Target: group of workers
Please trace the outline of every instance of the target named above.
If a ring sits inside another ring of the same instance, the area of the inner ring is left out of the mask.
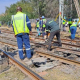
[[[40,36],[41,35],[41,31],[42,31],[42,35],[44,39],[45,33],[45,29],[46,25],[45,27],[46,21],[46,20],[44,16],[43,16],[41,17],[39,18],[41,19],[37,19],[36,24],[37,32],[38,32],[37,36]]]
[[[75,21],[72,21],[72,20],[69,16],[68,21],[65,21],[67,20],[63,19],[63,31],[67,31],[65,29],[66,25],[65,27],[66,22],[69,22],[68,23],[69,29],[69,33],[71,33],[71,38],[72,40],[75,39],[76,29],[77,31],[77,25]]]
[[[51,48],[53,39],[56,34],[56,36],[59,44],[58,45],[58,46],[62,46],[60,38],[60,30],[59,26],[55,21],[51,20],[46,20],[44,16],[40,17],[40,21],[38,18],[37,21],[36,26],[37,28],[38,36],[41,35],[41,30],[42,32],[43,39],[46,34],[46,39],[49,39],[44,43],[49,46],[48,47],[47,49],[50,51],[53,50]],[[48,38],[49,33],[50,35]]]
[[[22,8],[21,7],[17,7],[17,13],[11,17],[12,21],[10,22],[12,22],[12,26],[14,33],[15,36],[17,40],[18,50],[20,59],[23,60],[24,60],[24,58],[23,51],[24,53],[23,48],[23,44],[24,44],[26,52],[26,55],[25,56],[29,59],[31,59],[32,55],[31,54],[30,44],[29,37],[29,33],[33,33],[31,31],[31,23],[27,15],[22,12]],[[50,51],[51,51],[52,42],[55,35],[57,37],[58,45],[58,46],[62,46],[61,40],[60,37],[60,29],[58,24],[53,20],[46,20],[44,16],[43,16],[39,18],[41,19],[39,20],[38,18],[37,21],[36,25],[37,29],[37,33],[38,32],[37,36],[40,36],[41,34],[40,30],[41,31],[42,31],[43,38],[45,34],[46,35],[47,41],[44,43],[49,46],[48,47],[47,49]],[[71,32],[71,36],[73,40],[74,39],[76,31],[76,26],[74,22],[71,26],[70,24],[70,28],[69,28]],[[48,33],[50,33],[50,34],[48,37]]]

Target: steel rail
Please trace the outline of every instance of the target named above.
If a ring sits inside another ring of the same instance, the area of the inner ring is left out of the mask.
[[[1,32],[6,32],[7,33],[14,34],[14,32],[10,30],[6,29],[8,30],[1,30]]]
[[[52,49],[56,48],[63,49],[67,50],[80,52],[80,51],[67,48],[59,47],[55,46],[51,46],[54,48]],[[2,41],[0,41],[0,43],[5,44],[16,47],[17,49],[17,43],[15,44],[10,43]],[[43,44],[35,42],[32,40],[31,42],[35,44],[41,45],[42,46],[46,46]],[[77,45],[77,47],[80,47],[80,46]],[[70,43],[69,45],[71,46]],[[74,46],[73,44],[72,46]],[[65,44],[65,43],[64,42],[64,44]]]
[[[80,45],[71,44],[67,43],[61,42],[62,44],[71,46],[78,47],[80,48]],[[43,40],[44,42],[44,39],[36,38],[35,39]],[[51,42],[59,43],[60,42],[54,41]]]
[[[58,49],[56,48],[67,50],[78,52],[80,52],[80,51],[72,49],[61,47],[56,46],[52,46],[52,49]],[[37,46],[45,46],[43,47],[49,46],[41,43],[39,43],[35,42],[31,41]]]
[[[26,66],[18,61],[18,60],[15,59],[10,55],[6,52],[1,49],[0,48],[0,52],[1,50],[4,54],[5,55],[10,59],[11,63],[17,66],[23,73],[27,75],[33,80],[45,80],[43,78],[34,72]]]
[[[64,41],[76,42],[80,42],[80,40],[76,40],[78,41],[74,40],[66,39],[60,39]],[[10,29],[9,32],[8,31],[4,30],[0,30],[3,32],[7,32],[7,33],[11,32],[9,33],[11,34],[15,33],[13,31],[12,33]],[[29,35],[34,35],[35,37],[35,34],[31,34]],[[53,38],[56,39],[58,38]],[[34,33],[36,33],[35,31]],[[41,35],[40,37],[42,37]]]
[[[62,44],[67,45],[78,47],[80,47],[79,45],[75,45],[62,42]],[[7,38],[9,40],[16,42],[16,40],[12,40],[16,38],[12,38],[4,37],[0,36],[2,38]],[[34,38],[37,39],[44,40],[46,39]],[[79,42],[80,42],[80,41],[72,41],[73,42],[77,42],[75,43]],[[67,41],[71,41],[70,40],[67,40],[63,39],[63,40]],[[52,41],[57,43],[59,42],[56,41]],[[30,39],[31,39],[31,38],[30,37]]]
[[[68,64],[72,64],[80,66],[80,62],[78,61],[73,60],[66,58],[58,56],[55,55],[50,52],[48,53],[49,52],[45,53],[44,51],[36,50],[35,51],[36,53],[41,55],[42,57],[42,55],[48,57],[49,58],[53,58],[54,59],[55,58],[61,62],[67,63]]]
[[[61,38],[61,41],[65,41],[76,42],[74,43],[79,42],[80,42],[80,40],[75,40],[65,39]],[[57,38],[52,39],[55,40],[57,40]],[[45,40],[44,38],[43,40]],[[37,39],[37,38],[36,37],[36,39]]]
[[[78,47],[80,48],[80,45],[77,45],[73,44],[75,45],[71,44],[62,42],[62,44],[71,46]],[[5,37],[0,36],[2,38],[7,38],[9,40],[10,38],[11,41],[15,41],[16,43],[16,40],[12,40],[15,38],[11,38]],[[35,39],[43,40],[45,39],[36,38]],[[57,43],[59,42],[56,41],[52,41]],[[68,41],[70,40],[65,40]],[[76,42],[75,40],[74,42]],[[31,38],[30,37],[30,39],[31,39]]]

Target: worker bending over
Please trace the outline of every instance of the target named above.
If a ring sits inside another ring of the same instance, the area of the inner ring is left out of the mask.
[[[74,21],[73,23],[70,27],[71,37],[71,39],[75,39],[76,29],[77,31],[77,26]]]
[[[29,31],[31,31],[31,24],[29,19],[27,15],[23,13],[22,12],[22,8],[21,7],[17,7],[17,14],[13,15],[12,16],[12,25],[15,35],[15,36],[17,39],[18,48],[19,54],[20,59],[23,60],[24,59],[23,52],[23,43],[24,43],[26,51],[26,55],[29,60],[31,57],[30,43],[29,38]]]
[[[48,49],[50,52],[51,49],[52,44],[51,46],[52,43],[50,42],[52,42],[55,35],[56,35],[58,42],[59,45],[57,46],[62,46],[60,38],[60,29],[58,25],[55,21],[51,20],[48,20],[46,23],[46,34],[48,38],[48,33],[50,29],[50,35],[46,43],[45,41],[45,44],[48,44]]]

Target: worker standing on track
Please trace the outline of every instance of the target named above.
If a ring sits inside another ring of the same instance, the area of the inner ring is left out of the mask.
[[[59,26],[56,22],[52,20],[48,20],[46,23],[46,34],[48,38],[48,32],[50,29],[50,35],[46,43],[45,41],[45,44],[48,44],[48,49],[50,52],[52,44],[51,42],[52,42],[55,35],[56,35],[59,45],[57,46],[62,46],[60,38],[60,30]]]
[[[39,19],[37,19],[36,28],[37,28],[37,32],[38,32],[37,36],[40,36],[40,30]]]
[[[71,37],[71,39],[75,39],[76,29],[77,31],[77,26],[74,21],[73,23],[70,27]]]
[[[31,57],[30,43],[29,38],[29,30],[31,33],[31,24],[29,19],[27,15],[23,13],[22,12],[22,8],[21,7],[17,7],[17,13],[14,15],[12,15],[12,25],[14,32],[15,36],[17,39],[18,48],[19,54],[20,59],[23,60],[24,59],[23,52],[23,43],[24,43],[26,51],[26,55],[29,60]]]
[[[40,27],[40,34],[43,26],[43,21],[41,16],[40,19],[39,23]]]
[[[43,23],[42,30],[42,35],[44,39],[45,33],[45,29],[46,25],[45,27],[46,21],[46,20],[44,16],[42,16]]]

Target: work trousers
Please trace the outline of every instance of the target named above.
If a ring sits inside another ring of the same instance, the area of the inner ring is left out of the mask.
[[[51,32],[47,43],[48,45],[48,49],[51,49],[52,43],[50,42],[52,42],[55,35],[56,35],[59,46],[63,45],[61,44],[60,35],[60,30],[56,30],[56,31]]]
[[[37,30],[37,34],[38,32],[37,36],[40,36],[40,28],[38,26]]]
[[[42,27],[42,35],[44,39],[45,33],[46,35],[45,31],[45,27]]]
[[[77,28],[73,26],[71,28],[70,26],[71,35],[71,39],[75,39],[75,36]]]
[[[69,34],[70,32],[70,28],[71,24],[67,24],[69,25]]]
[[[25,33],[24,34],[22,33],[20,34],[19,34],[16,36],[17,40],[18,47],[19,55],[20,59],[23,59],[24,58],[23,53],[23,43],[24,43],[26,51],[26,56],[27,58],[31,58],[31,52],[30,47],[29,34]]]
[[[66,31],[65,26],[65,24],[63,24],[63,31]]]

